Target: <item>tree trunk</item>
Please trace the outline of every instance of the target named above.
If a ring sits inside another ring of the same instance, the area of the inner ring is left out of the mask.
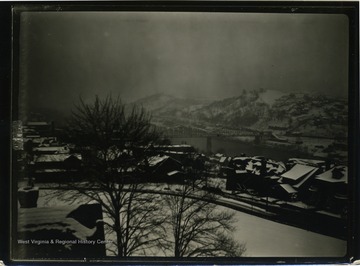
[[[119,258],[124,257],[123,247],[121,237],[122,233],[121,235],[120,218],[118,217],[115,218],[114,228],[116,232],[117,241],[117,245],[118,253],[117,255]]]
[[[174,253],[175,258],[179,258],[180,256],[180,249],[179,251],[180,248],[178,242],[179,241],[175,241],[175,249],[174,247],[175,253],[174,251],[175,255]]]

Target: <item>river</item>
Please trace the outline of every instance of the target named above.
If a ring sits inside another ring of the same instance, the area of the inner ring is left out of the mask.
[[[275,160],[282,161],[286,161],[290,158],[296,157],[300,157],[304,158],[307,157],[305,154],[298,151],[292,150],[285,147],[273,147],[262,145],[256,145],[251,142],[241,141],[228,139],[221,137],[211,137],[211,152],[216,153],[220,153],[224,154],[228,156],[238,156],[243,153],[247,156],[263,156]],[[191,145],[196,148],[199,152],[203,152],[203,153],[207,151],[207,137],[182,137],[180,138],[170,138],[172,144],[187,144]]]

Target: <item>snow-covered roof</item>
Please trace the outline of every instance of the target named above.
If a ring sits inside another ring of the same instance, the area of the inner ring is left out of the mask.
[[[37,147],[33,148],[33,151],[38,152],[45,152],[62,153],[69,153],[69,149],[68,146],[48,146],[44,147]]]
[[[153,147],[158,148],[189,148],[193,146],[186,144],[176,144],[174,145],[153,145]]]
[[[272,133],[272,134],[276,139],[284,141],[288,141],[288,139],[283,137],[278,136],[276,133]]]
[[[176,175],[177,174],[182,172],[176,170],[174,171],[168,172],[167,175],[170,176]]]
[[[248,172],[245,170],[235,170],[235,173],[238,174],[244,174]]]
[[[265,178],[273,180],[277,180],[281,178],[278,176],[268,176]]]
[[[315,177],[318,181],[319,180],[331,183],[343,183],[347,184],[348,182],[348,167],[346,166],[337,166],[333,168],[320,174]],[[339,178],[335,178],[333,177],[333,173],[334,169],[338,170],[343,176]]]
[[[286,192],[290,194],[294,193],[298,193],[297,192],[291,185],[287,184],[280,184],[280,188],[281,186]]]
[[[266,167],[268,172],[273,171],[274,171],[275,174],[280,174],[284,172],[286,168],[285,167],[284,165],[279,163],[280,164],[268,163],[267,163]]]
[[[35,157],[34,161],[37,163],[42,162],[62,162],[66,160],[71,157],[73,157],[81,161],[82,157],[80,154],[43,154],[45,155],[40,155]]]
[[[227,157],[223,156],[224,157],[221,157],[219,161],[220,163],[224,163],[226,161]]]
[[[291,158],[289,159],[288,160],[288,161],[293,163],[300,164],[308,165],[313,166],[318,166],[322,164],[325,164],[325,161],[323,160],[315,160],[309,159],[295,158]]]
[[[41,169],[35,170],[35,173],[41,174],[42,173],[65,173],[70,171],[67,169],[59,169],[55,168],[53,169]]]
[[[293,187],[298,189],[299,188],[311,177],[313,176],[318,169],[316,167],[315,169],[306,174],[298,183],[293,185]]]
[[[158,156],[153,156],[148,159],[149,166],[154,166],[168,159],[170,157],[168,156],[164,156],[156,155]]]
[[[305,165],[300,164],[296,164],[288,171],[282,174],[281,177],[289,179],[296,181],[300,179],[311,172],[318,169],[316,167]]]
[[[261,166],[262,164],[262,162],[258,161],[253,162],[253,165],[256,166]]]
[[[188,155],[190,153],[186,152],[178,151],[173,151],[165,150],[161,152],[167,154],[184,155]]]
[[[77,239],[84,240],[94,235],[98,227],[88,228],[72,217],[68,217],[70,213],[80,206],[67,206],[65,207],[52,207],[30,208],[20,208],[18,214],[18,233],[35,232],[44,230],[51,231],[49,230],[56,231],[59,233],[71,232]]]
[[[243,161],[250,160],[250,157],[235,157],[231,160],[233,161],[237,161],[238,160]]]
[[[52,123],[44,122],[29,122],[25,125],[30,126],[46,126],[51,124]]]

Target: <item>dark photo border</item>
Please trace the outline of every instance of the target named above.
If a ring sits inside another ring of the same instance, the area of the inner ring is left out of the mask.
[[[359,190],[360,186],[359,141],[359,28],[359,2],[313,2],[251,1],[247,2],[229,1],[143,1],[75,2],[0,2],[0,137],[1,141],[0,166],[0,209],[2,218],[0,222],[0,259],[7,265],[90,264],[112,264],[116,263],[140,265],[149,264],[183,264],[204,265],[225,264],[223,265],[264,264],[322,264],[351,263],[360,258],[359,219],[360,209],[359,205],[360,197]],[[94,260],[88,259],[57,258],[51,259],[15,259],[13,252],[15,245],[14,237],[17,233],[17,205],[18,201],[16,180],[12,176],[14,172],[14,165],[12,155],[12,121],[19,119],[19,70],[20,14],[24,11],[60,12],[69,11],[106,11],[173,12],[224,12],[307,14],[342,14],[347,16],[349,20],[348,117],[348,177],[349,197],[347,253],[344,257],[256,257],[225,258],[215,257],[203,258],[177,259],[170,257],[158,258],[146,257],[127,258],[123,260],[103,258]]]

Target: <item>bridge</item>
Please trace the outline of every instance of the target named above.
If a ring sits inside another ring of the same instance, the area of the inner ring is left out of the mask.
[[[230,136],[253,136],[256,131],[247,129],[248,128],[235,129],[219,127],[208,127],[188,126],[179,125],[172,128],[159,128],[167,137],[195,137]]]

